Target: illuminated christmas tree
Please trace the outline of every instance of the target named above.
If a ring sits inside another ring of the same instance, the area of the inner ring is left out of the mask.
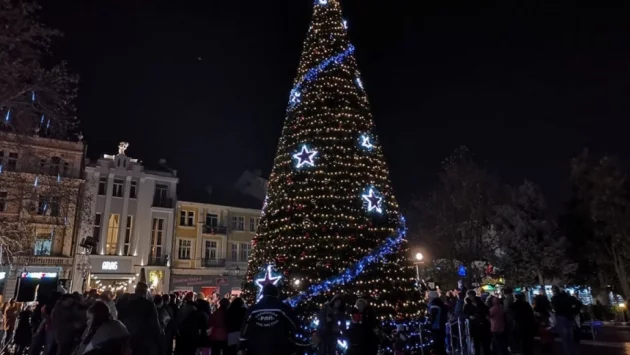
[[[404,226],[392,188],[383,152],[376,135],[367,97],[354,56],[354,48],[348,39],[346,22],[342,17],[339,0],[315,0],[313,17],[305,42],[297,76],[290,94],[286,119],[270,178],[268,192],[249,264],[243,293],[251,303],[264,283],[277,283],[289,303],[295,307],[305,324],[309,323],[325,301],[338,294],[366,298],[384,323],[391,325],[418,317],[420,303],[415,284],[415,271],[404,235]]]

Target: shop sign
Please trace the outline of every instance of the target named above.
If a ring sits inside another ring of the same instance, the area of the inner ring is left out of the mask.
[[[52,273],[32,272],[22,272],[21,274],[21,278],[37,279],[48,278],[54,278],[58,277],[58,273]]]
[[[107,270],[114,271],[118,270],[118,262],[116,261],[103,261],[102,266],[102,270]]]
[[[176,275],[171,275],[171,283],[173,287],[192,286],[207,286],[212,285],[216,283],[215,277],[211,276],[204,276]]]
[[[97,258],[95,257],[90,259],[91,267],[91,273],[132,273],[132,260],[125,258]]]
[[[229,285],[228,284],[228,278],[217,278],[216,281],[216,285],[221,286]]]

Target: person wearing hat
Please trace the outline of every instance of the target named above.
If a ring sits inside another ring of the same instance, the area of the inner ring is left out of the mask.
[[[295,338],[298,332],[299,324],[292,308],[280,300],[279,296],[279,292],[276,286],[272,284],[266,284],[262,290],[262,297],[259,302],[252,307],[241,336],[239,354],[245,353],[248,355],[289,355],[294,353],[298,346],[303,346],[306,344],[299,344]]]

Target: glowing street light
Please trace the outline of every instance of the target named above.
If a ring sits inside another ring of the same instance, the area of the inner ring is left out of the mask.
[[[424,259],[424,255],[421,253],[419,252],[415,254],[415,257],[416,261],[422,261]]]

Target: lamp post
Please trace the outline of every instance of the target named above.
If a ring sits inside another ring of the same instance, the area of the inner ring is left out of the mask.
[[[416,276],[417,278],[419,286],[420,284],[421,279],[420,276],[420,265],[424,263],[424,256],[421,252],[417,252],[414,257],[414,264],[416,268]]]

